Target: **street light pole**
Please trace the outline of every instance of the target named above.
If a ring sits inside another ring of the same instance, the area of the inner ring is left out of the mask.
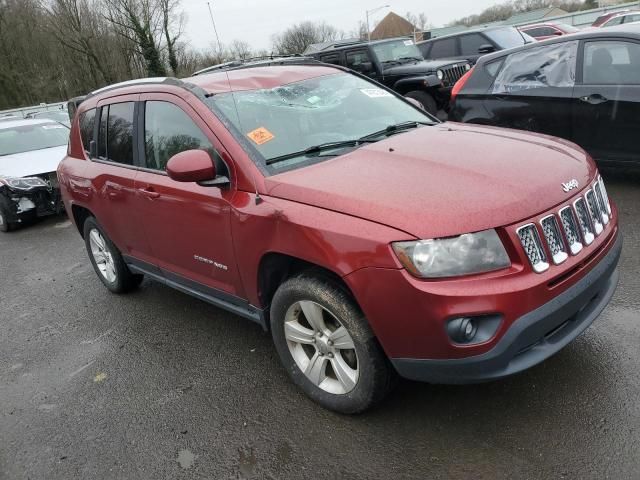
[[[382,9],[390,7],[390,5],[383,5],[385,6],[378,7],[371,10],[366,10],[366,19],[367,37],[369,43],[371,39],[370,36],[369,15],[378,11]]]

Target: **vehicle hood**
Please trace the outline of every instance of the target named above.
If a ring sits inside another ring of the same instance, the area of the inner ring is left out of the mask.
[[[67,145],[26,152],[12,155],[0,156],[0,176],[13,177],[23,177],[45,173],[55,172],[60,162],[66,154],[67,150]]]
[[[415,75],[434,74],[438,69],[458,64],[464,65],[469,62],[462,60],[455,61],[455,60],[446,59],[444,60],[435,60],[423,61],[409,62],[402,64],[392,65],[384,69],[384,75]]]
[[[451,123],[428,126],[395,136],[311,166],[265,178],[266,193],[271,196],[312,205],[366,219],[401,230],[418,238],[446,237],[508,225],[527,219],[570,199],[577,191],[565,193],[561,184],[576,179],[582,189],[596,173],[595,165],[583,150],[569,142],[542,135],[497,128]]]

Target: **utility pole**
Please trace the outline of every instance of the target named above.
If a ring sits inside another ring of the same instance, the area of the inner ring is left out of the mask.
[[[390,5],[383,5],[385,6],[378,7],[371,10],[366,10],[366,19],[367,37],[369,43],[371,41],[370,34],[369,15],[378,11],[382,9],[390,7]]]

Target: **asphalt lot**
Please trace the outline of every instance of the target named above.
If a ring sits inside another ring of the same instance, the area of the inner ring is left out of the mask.
[[[89,264],[81,238],[65,217],[57,217],[0,237],[0,479],[57,479],[130,478],[134,479],[337,478],[423,479],[428,478],[640,478],[640,177],[607,176],[608,189],[619,207],[625,240],[619,288],[610,306],[587,332],[558,355],[524,374],[491,384],[451,387],[402,382],[384,405],[362,416],[348,417],[326,411],[311,402],[292,385],[281,368],[269,337],[256,325],[153,282],[145,281],[139,291],[127,296],[112,296],[100,283]]]

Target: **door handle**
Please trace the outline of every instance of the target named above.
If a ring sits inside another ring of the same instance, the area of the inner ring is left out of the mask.
[[[138,189],[138,192],[144,196],[150,199],[156,199],[160,197],[160,193],[157,192],[150,186],[147,187]]]
[[[580,100],[586,103],[588,103],[592,105],[598,105],[609,101],[608,100],[607,98],[599,94],[592,94],[592,95],[580,97]]]

